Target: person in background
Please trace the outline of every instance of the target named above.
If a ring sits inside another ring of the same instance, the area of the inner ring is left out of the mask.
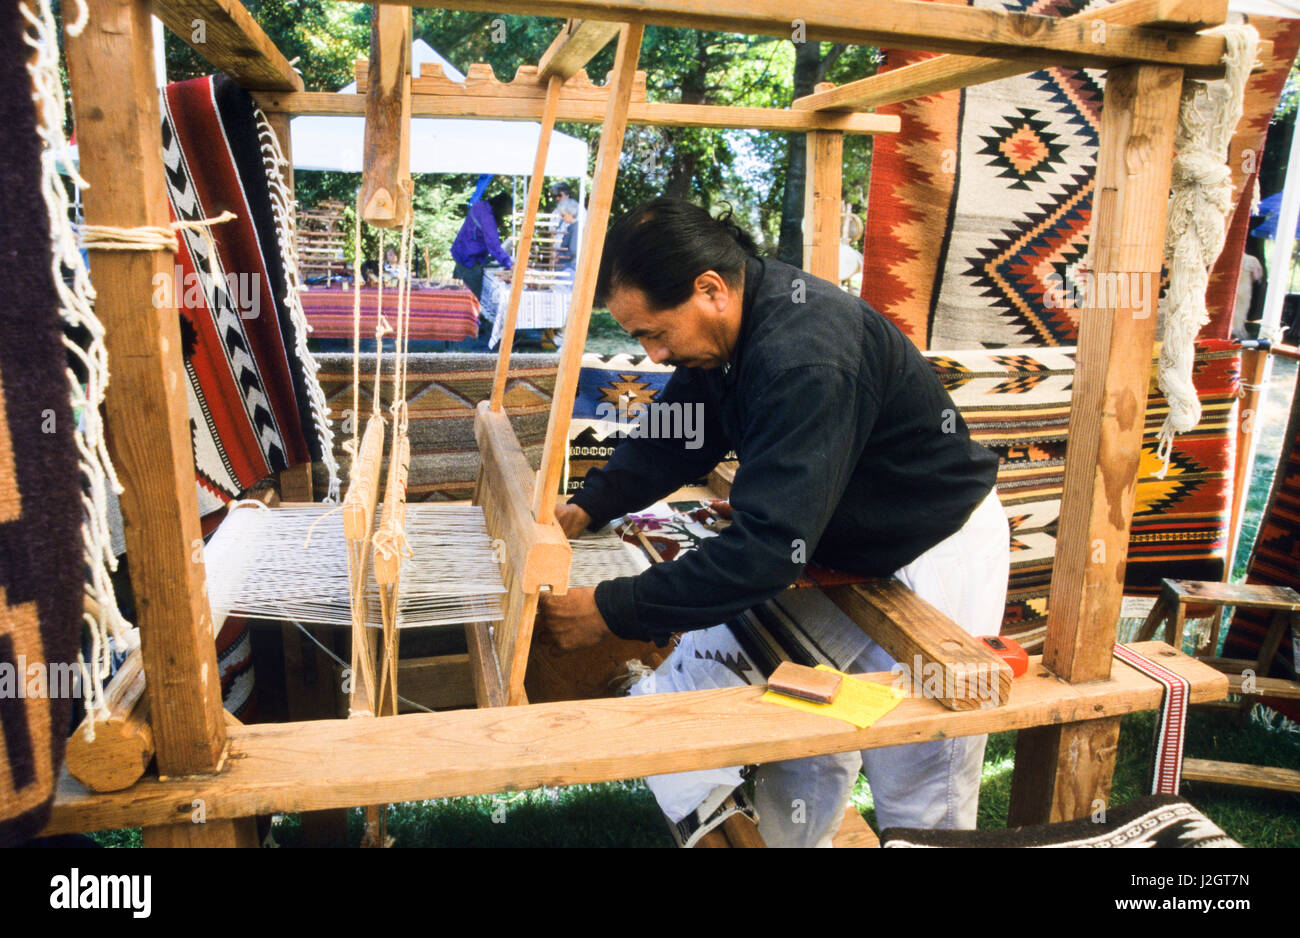
[[[395,285],[406,277],[406,270],[400,263],[398,252],[395,247],[389,246],[385,252],[384,275],[386,281],[393,281],[387,285]]]
[[[566,209],[562,213],[562,232],[561,239],[556,251],[557,271],[565,275],[563,285],[565,289],[571,290],[573,281],[575,277],[577,253],[579,245],[579,226],[573,213]]]
[[[361,274],[362,285],[367,286],[377,286],[379,283],[379,268],[377,262],[371,260],[367,260],[362,263],[360,270]]]
[[[572,190],[567,182],[556,182],[552,187],[551,194],[557,201],[554,213],[557,220],[556,225],[557,233],[561,234],[578,218],[580,207],[578,202],[573,196]],[[566,212],[568,217],[566,222]]]
[[[467,217],[456,237],[450,252],[456,264],[454,273],[478,299],[482,297],[484,268],[493,259],[508,271],[513,268],[513,260],[501,245],[497,220],[508,211],[511,198],[510,193],[501,193],[493,198],[472,203],[468,207]]]

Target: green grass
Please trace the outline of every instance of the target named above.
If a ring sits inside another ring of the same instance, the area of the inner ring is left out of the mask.
[[[639,355],[644,353],[639,343],[625,332],[606,309],[596,309],[592,312],[585,349],[588,353],[607,354],[627,353]]]

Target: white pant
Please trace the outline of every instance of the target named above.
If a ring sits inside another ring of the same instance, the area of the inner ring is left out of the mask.
[[[951,739],[764,764],[755,775],[759,830],[768,846],[828,846],[842,821],[860,767],[870,783],[879,828],[898,827],[972,829],[975,823],[986,735]],[[896,572],[894,576],[973,635],[997,635],[1002,623],[1009,570],[1009,530],[1005,515],[994,489],[957,532]],[[861,630],[819,591],[806,589],[785,592],[779,601],[796,620],[813,621],[812,616],[830,617],[851,634]],[[863,649],[844,671],[854,673],[888,671],[896,662],[878,644],[864,636]]]

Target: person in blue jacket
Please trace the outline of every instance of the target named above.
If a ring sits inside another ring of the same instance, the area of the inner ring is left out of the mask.
[[[513,260],[501,245],[497,220],[509,210],[511,198],[510,193],[501,193],[489,199],[475,201],[469,205],[467,216],[451,247],[451,254],[456,263],[455,274],[481,300],[484,268],[493,259],[507,271],[513,267]]]

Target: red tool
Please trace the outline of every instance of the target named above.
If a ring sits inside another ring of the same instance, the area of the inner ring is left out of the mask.
[[[1019,677],[1027,671],[1028,665],[1028,655],[1024,648],[1014,640],[1008,637],[990,636],[985,636],[980,639],[1010,666],[1014,677]]]

